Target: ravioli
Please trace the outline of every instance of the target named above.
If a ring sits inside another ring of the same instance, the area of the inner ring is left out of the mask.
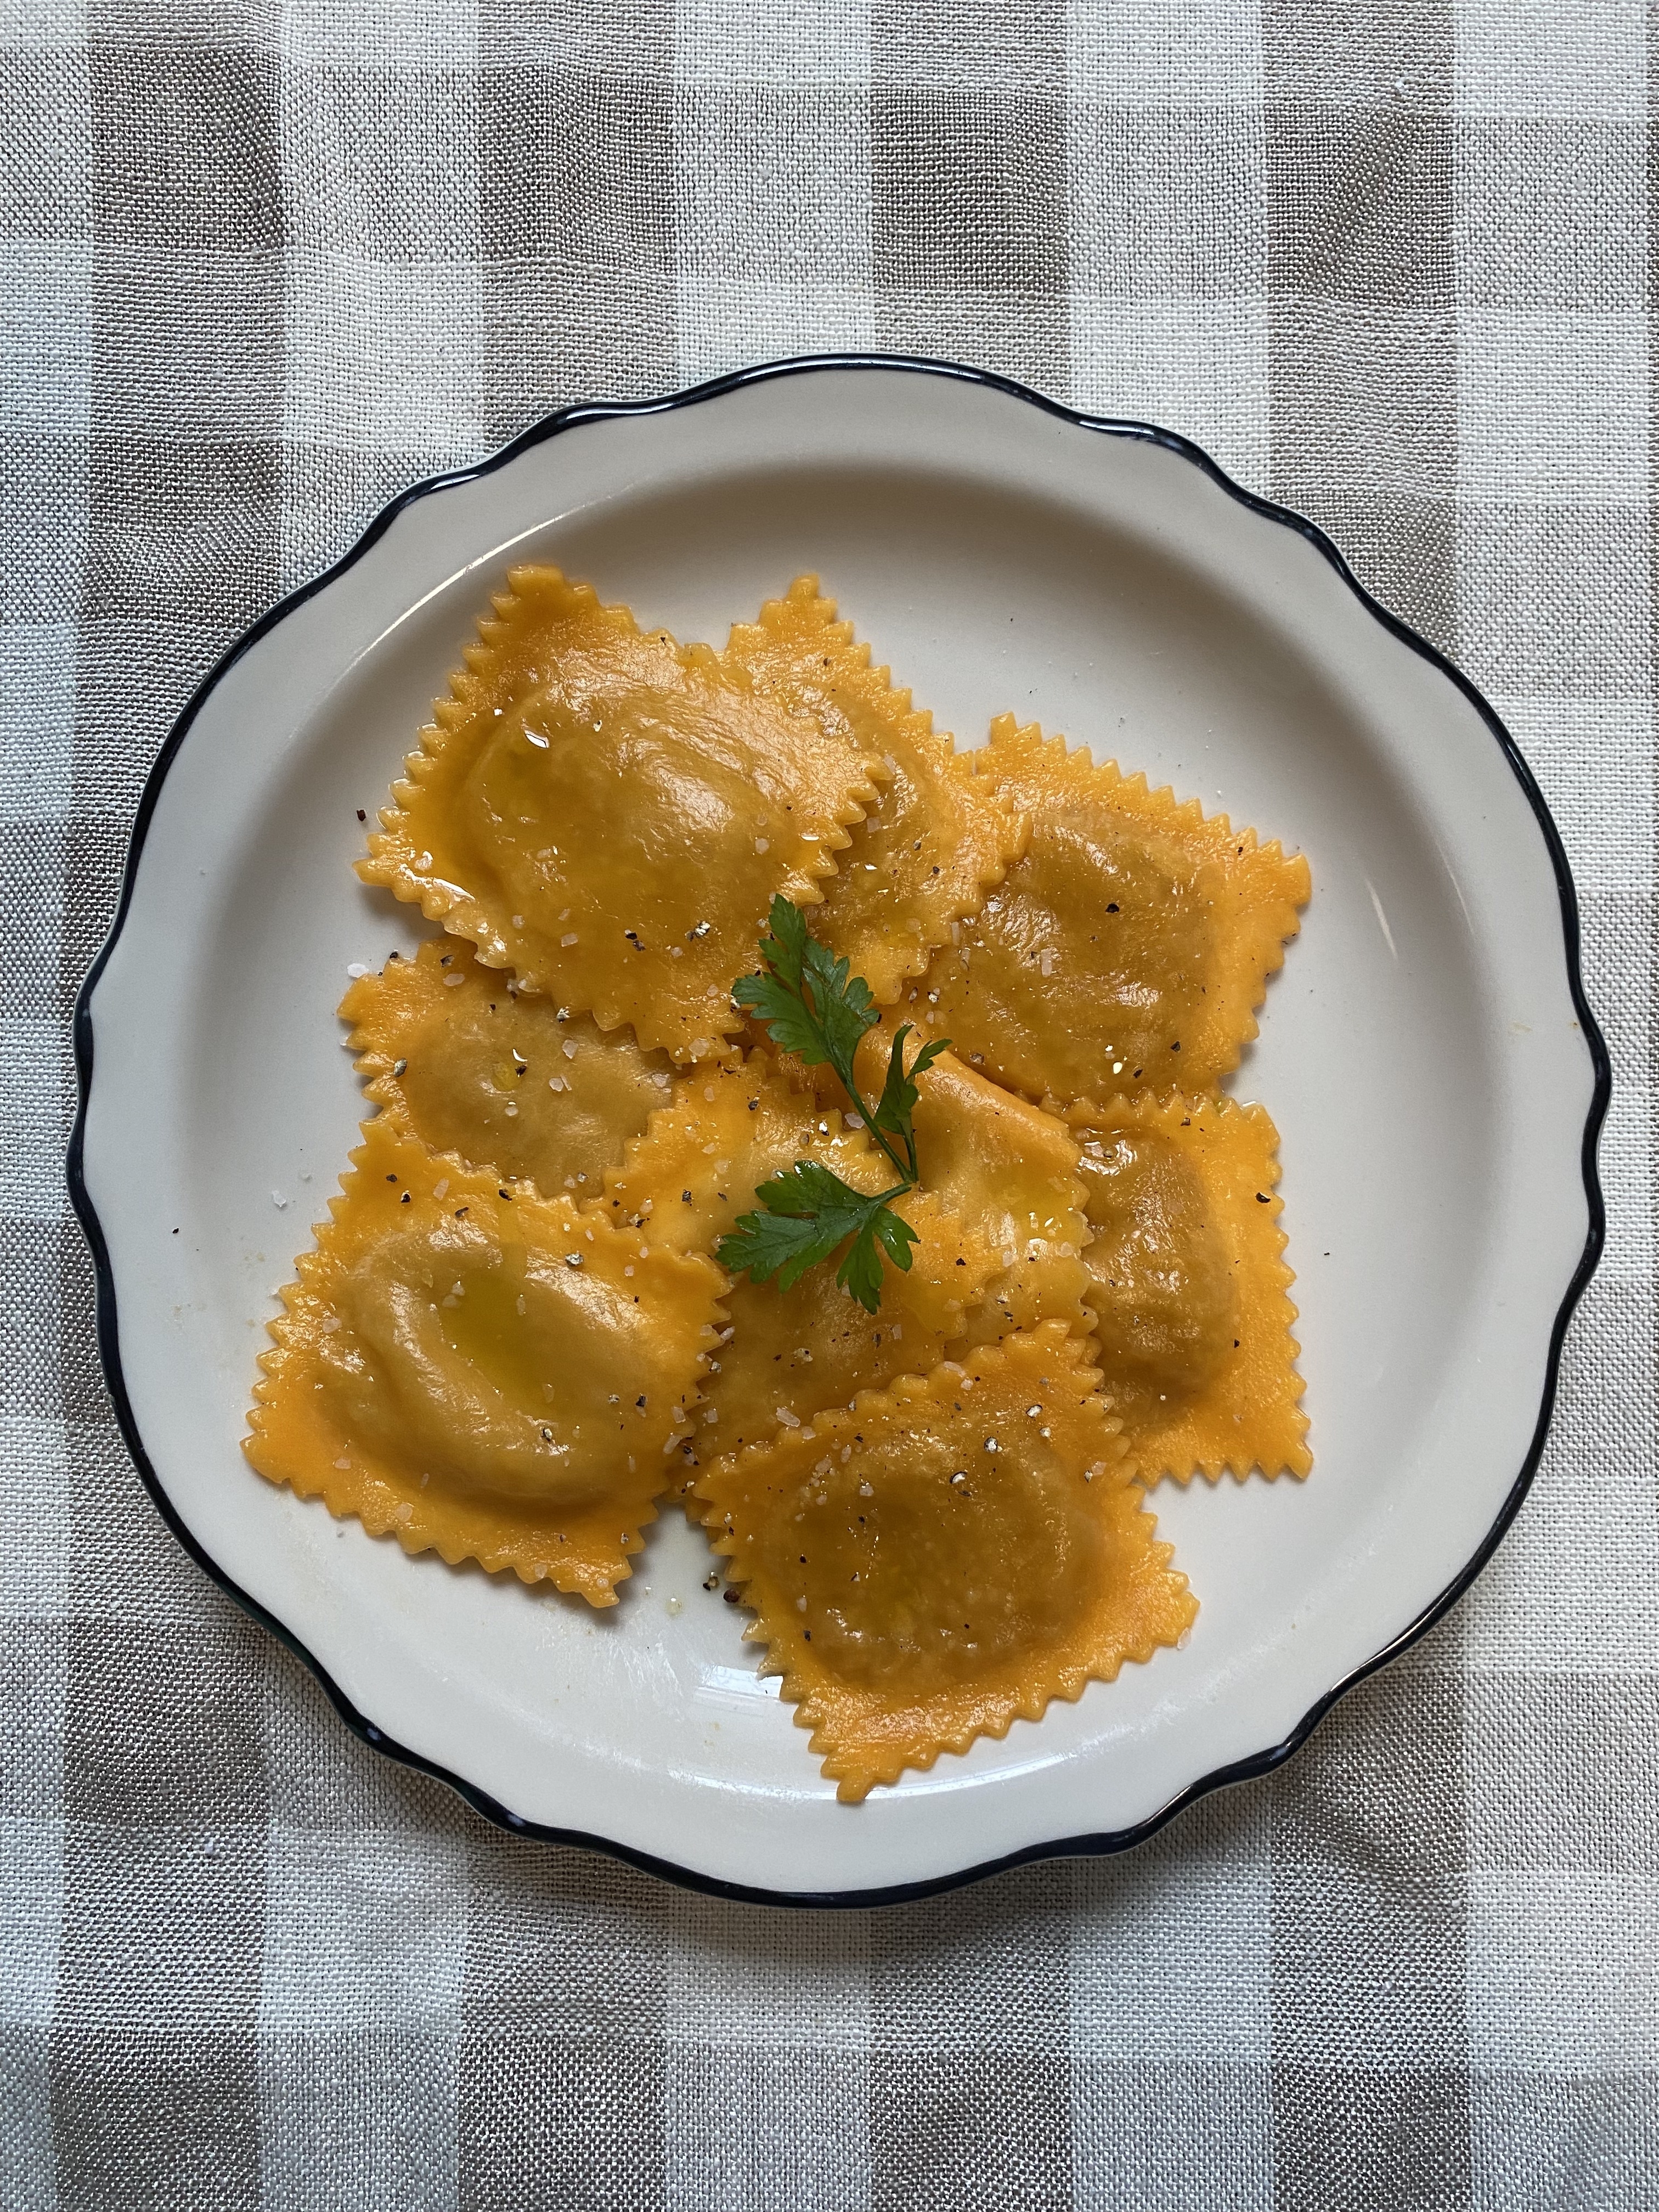
[[[943,948],[904,1008],[935,1034],[949,1034],[969,1062],[1024,1096],[1072,1100],[1146,1088],[1209,1089],[1237,1065],[1243,1045],[1257,1033],[1255,1016],[1311,890],[1307,861],[1200,810],[1119,770],[1006,715],[992,724],[989,745],[975,758],[977,771],[1033,821],[1028,848],[954,945]]]
[[[805,714],[856,753],[882,757],[891,779],[823,886],[824,905],[813,918],[814,933],[866,979],[878,1004],[896,1000],[906,979],[921,975],[953,923],[978,909],[987,886],[999,882],[1024,846],[1028,825],[973,769],[972,764],[890,679],[820,591],[816,575],[797,578],[783,599],[766,603],[757,623],[734,627],[722,659],[746,673],[757,690],[792,714]]]
[[[641,633],[626,607],[608,606],[551,568],[519,568],[434,714],[357,871],[475,944],[485,966],[513,969],[522,990],[544,993],[608,1031],[629,1023],[642,1048],[663,1048],[680,1064],[709,1056],[737,1024],[729,988],[748,964],[774,893],[811,905],[889,771],[843,736],[785,712],[706,647],[680,647],[665,632]]]
[[[380,1119],[369,1122],[313,1251],[301,1256],[267,1354],[244,1449],[258,1472],[416,1552],[433,1549],[453,1565],[468,1558],[608,1606],[678,1462],[672,1456],[690,1426],[719,1314],[720,1273],[709,1261],[665,1252],[577,1209],[570,1198],[511,1190],[426,1148]]]
[[[768,1648],[763,1671],[776,1674],[842,1801],[859,1802],[872,1788],[1026,1718],[1179,1640],[1198,1608],[1122,1463],[1122,1443],[1082,1341],[1053,1322],[860,1400],[855,1408],[724,1460],[700,1477],[696,1492],[730,1579],[757,1617],[745,1634]]]
[[[1088,1279],[1081,1255],[1089,1237],[1076,1139],[1059,1115],[986,1079],[951,1052],[932,1061],[921,1081],[913,1121],[923,1187],[959,1224],[965,1249],[984,1247],[994,1263],[967,1329],[969,1342],[985,1342],[1046,1319],[1060,1319],[1083,1334],[1094,1326],[1084,1297]],[[868,1032],[857,1050],[856,1079],[866,1101],[879,1096],[898,1024],[890,1017]],[[812,1085],[826,1115],[845,1113],[851,1102],[830,1069],[781,1060],[790,1080]],[[907,1066],[921,1046],[918,1036],[906,1045]]]
[[[629,1029],[602,1032],[589,1016],[571,1014],[548,998],[520,993],[511,978],[479,963],[464,942],[442,937],[424,942],[413,961],[394,957],[382,971],[354,981],[340,1007],[368,1092],[394,1127],[501,1179],[530,1181],[544,1192],[568,1189],[582,1197],[599,1194],[605,1173],[670,1095],[674,1069],[665,1053],[641,1051]]]
[[[1132,1459],[1143,1480],[1288,1473],[1304,1477],[1311,1470],[1288,1289],[1294,1277],[1282,1259],[1277,1131],[1262,1107],[1175,1095],[1162,1103],[1145,1095],[1072,1109],[1093,1238],[1085,1255],[1102,1354]]]
[[[963,1329],[965,1310],[981,1297],[1000,1261],[934,1196],[914,1190],[895,1203],[920,1236],[908,1271],[886,1270],[880,1311],[869,1316],[836,1285],[832,1263],[811,1268],[790,1290],[738,1278],[724,1295],[729,1323],[710,1367],[699,1425],[699,1446],[725,1449],[852,1399],[858,1391],[934,1364]],[[766,1054],[753,1054],[740,1066],[700,1068],[676,1084],[674,1096],[606,1180],[606,1206],[611,1219],[637,1225],[667,1249],[709,1254],[743,1215],[758,1210],[757,1186],[799,1159],[818,1162],[856,1189],[872,1194],[891,1184],[891,1166],[846,1114],[783,1080]]]
[[[679,1078],[641,1135],[628,1144],[623,1163],[605,1176],[605,1204],[609,1218],[647,1227],[653,1240],[675,1251],[709,1253],[740,1216],[755,1210],[757,1186],[799,1159],[816,1160],[860,1191],[876,1192],[891,1180],[885,1164],[862,1132],[848,1127],[847,1118],[783,1079],[768,1054],[754,1053],[734,1063],[702,1066]]]
[[[1045,1321],[1060,1321],[1083,1334],[1092,1326],[1085,1297],[1088,1278],[1082,1255],[1088,1238],[1077,1141],[1060,1118],[985,1079],[951,1053],[933,1061],[921,1080],[914,1121],[925,1188],[990,1248],[1000,1263],[968,1325],[968,1341],[979,1345]]]
[[[831,1263],[807,1270],[789,1289],[738,1279],[725,1295],[728,1324],[709,1365],[698,1446],[727,1452],[783,1428],[813,1423],[825,1408],[847,1407],[860,1392],[884,1387],[899,1376],[927,1372],[960,1344],[1000,1269],[999,1258],[932,1194],[915,1189],[894,1201],[894,1208],[918,1233],[908,1271],[887,1270],[879,1310],[870,1315],[836,1285]]]

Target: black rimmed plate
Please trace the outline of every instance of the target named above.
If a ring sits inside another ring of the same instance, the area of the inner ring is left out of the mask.
[[[521,1830],[596,1844],[684,1880],[744,1895],[858,1904],[918,1893],[1025,1856],[1121,1847],[1205,1789],[1282,1759],[1341,1690],[1420,1633],[1490,1555],[1537,1463],[1565,1323],[1600,1247],[1594,1152],[1608,1071],[1577,974],[1574,897],[1558,836],[1514,745],[1467,682],[1362,593],[1316,530],[1240,491],[1183,441],[1140,426],[1090,422],[997,379],[935,363],[835,359],[762,368],[658,404],[572,410],[480,467],[407,495],[335,569],[263,621],[210,678],[173,733],[143,798],[119,917],[77,1012],[82,1093],[70,1182],[99,1267],[103,1357],[130,1446],[162,1510],[208,1571],[301,1653],[368,1740],[453,1780],[483,1811]],[[351,965],[412,950],[417,922],[351,874],[364,831],[483,605],[512,561],[547,558],[684,637],[714,641],[806,569],[964,746],[1010,709],[1310,854],[1316,893],[1232,1090],[1267,1104],[1278,1123],[1316,1471],[1309,1481],[1161,1487],[1153,1503],[1203,1605],[1187,1644],[853,1808],[839,1807],[707,1575],[703,1540],[667,1514],[611,1615],[402,1552],[253,1477],[237,1448],[266,1320],[352,1144],[362,1106],[334,1012]]]

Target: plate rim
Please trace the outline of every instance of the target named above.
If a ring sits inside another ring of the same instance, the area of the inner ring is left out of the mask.
[[[144,779],[109,930],[76,998],[72,1022],[77,1103],[64,1162],[68,1194],[93,1261],[99,1358],[123,1440],[145,1489],[173,1536],[210,1579],[307,1667],[345,1725],[366,1745],[398,1764],[444,1783],[495,1826],[537,1842],[599,1852],[681,1887],[732,1902],[811,1909],[863,1909],[919,1901],[1046,1858],[1109,1856],[1136,1847],[1212,1791],[1272,1773],[1297,1753],[1340,1699],[1419,1641],[1468,1590],[1492,1559],[1530,1487],[1548,1437],[1566,1328],[1605,1247],[1606,1215],[1596,1152],[1612,1091],[1611,1056],[1583,987],[1578,897],[1559,831],[1523,755],[1496,710],[1455,663],[1366,590],[1329,537],[1306,516],[1241,486],[1201,447],[1179,433],[1131,419],[1088,414],[995,372],[943,359],[856,350],[800,356],[755,364],[655,398],[575,404],[541,419],[481,461],[416,481],[385,506],[337,560],[279,600],[236,637],[204,675],[173,724]],[[143,847],[167,774],[209,696],[252,646],[363,557],[406,507],[433,494],[489,476],[546,441],[592,424],[666,413],[783,378],[831,371],[874,371],[940,377],[996,391],[1086,432],[1162,447],[1197,467],[1249,511],[1297,533],[1317,550],[1376,622],[1454,684],[1494,738],[1536,819],[1556,882],[1570,996],[1594,1074],[1579,1156],[1589,1219],[1585,1241],[1551,1327],[1536,1421],[1519,1471],[1484,1537],[1463,1567],[1401,1632],[1321,1696],[1279,1742],[1198,1778],[1132,1827],[1042,1841],[948,1875],[848,1891],[780,1891],[726,1881],[603,1835],[526,1820],[456,1771],[404,1746],[357,1708],[299,1636],[240,1586],[209,1553],[175,1506],[144,1447],[125,1382],[115,1283],[101,1224],[84,1179],[84,1134],[94,1079],[93,996],[127,921]]]

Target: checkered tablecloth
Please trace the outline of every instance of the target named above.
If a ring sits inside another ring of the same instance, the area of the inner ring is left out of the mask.
[[[6,2212],[1258,2212],[1471,2207],[1651,2212],[1659,2197],[1659,1516],[1656,1516],[1654,588],[1650,31],[1636,0],[0,0],[3,251],[0,533],[3,1313],[0,1726],[0,2204]],[[1130,1857],[1042,1866],[908,1910],[804,1916],[708,1902],[592,1856],[518,1843],[356,1742],[301,1668],[207,1583],[170,1540],[127,1462],[98,1378],[87,1261],[63,1193],[71,1000],[105,930],[144,770],[194,682],[240,628],[341,551],[389,495],[575,399],[659,393],[746,361],[830,347],[917,351],[991,366],[1086,408],[1164,422],[1328,529],[1376,592],[1462,662],[1515,728],[1560,820],[1583,899],[1588,980],[1619,1073],[1604,1155],[1611,1240],[1569,1343],[1554,1439],[1512,1536],[1466,1603],[1401,1664],[1347,1699],[1277,1778],[1210,1799]]]

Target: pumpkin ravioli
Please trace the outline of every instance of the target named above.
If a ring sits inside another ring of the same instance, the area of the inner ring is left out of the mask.
[[[1075,1106],[1067,1117],[1078,1137],[1092,1240],[1084,1255],[1103,1358],[1135,1470],[1145,1480],[1288,1473],[1304,1477],[1311,1468],[1288,1289],[1294,1277],[1282,1259],[1277,1131],[1262,1107],[1174,1095],[1161,1102],[1144,1095]]]
[[[1084,1297],[1088,1279],[1081,1255],[1088,1237],[1076,1137],[1049,1104],[1038,1106],[986,1078],[948,1050],[931,1063],[921,1079],[913,1118],[924,1188],[975,1245],[988,1248],[995,1262],[967,1328],[970,1342],[985,1342],[1046,1319],[1060,1319],[1083,1334],[1094,1326]],[[868,1032],[857,1048],[856,1079],[866,1099],[878,1097],[898,1024],[891,1015]],[[831,1070],[784,1058],[781,1063],[791,1079],[811,1085],[827,1114],[843,1113],[850,1103]],[[907,1067],[921,1046],[917,1037],[905,1048]]]
[[[837,1286],[831,1264],[808,1269],[789,1289],[738,1279],[723,1297],[729,1321],[710,1362],[698,1449],[729,1451],[785,1428],[813,1424],[825,1409],[848,1407],[861,1392],[883,1387],[901,1375],[928,1371],[960,1345],[998,1272],[998,1259],[934,1194],[914,1189],[894,1201],[894,1208],[918,1234],[908,1271],[888,1270],[878,1310],[871,1315]]]
[[[921,1078],[914,1121],[926,1187],[993,1249],[999,1264],[967,1326],[969,1343],[984,1343],[1045,1321],[1059,1321],[1083,1334],[1092,1326],[1085,1296],[1088,1279],[1082,1255],[1088,1237],[1076,1139],[1060,1118],[988,1081],[951,1053],[945,1053]]]
[[[949,1033],[958,1053],[1000,1082],[1030,1097],[1071,1100],[1146,1087],[1208,1089],[1237,1065],[1243,1045],[1257,1033],[1255,1015],[1311,890],[1306,860],[1228,823],[1146,783],[1005,714],[992,725],[988,746],[975,757],[977,771],[1033,822],[1028,848],[953,945],[942,949],[904,1008],[934,1034]]]
[[[728,1323],[710,1363],[697,1429],[698,1449],[726,1450],[812,1415],[902,1373],[936,1364],[1001,1263],[982,1238],[973,1237],[939,1195],[915,1190],[896,1200],[896,1208],[919,1234],[908,1271],[888,1270],[879,1312],[870,1316],[836,1285],[833,1265],[811,1268],[790,1289],[737,1279],[724,1293]],[[709,1254],[743,1214],[757,1210],[757,1187],[799,1159],[817,1161],[858,1190],[873,1193],[891,1183],[891,1166],[848,1115],[784,1079],[767,1054],[753,1053],[740,1066],[700,1067],[677,1081],[672,1103],[653,1115],[647,1133],[629,1146],[623,1165],[605,1177],[609,1218],[635,1225],[666,1249]]]
[[[300,1257],[258,1386],[244,1450],[259,1473],[400,1541],[410,1553],[434,1549],[452,1565],[467,1559],[610,1605],[672,1474],[671,1455],[688,1429],[718,1313],[719,1273],[708,1261],[662,1251],[595,1217],[583,1218],[568,1195],[514,1192],[399,1133],[383,1118],[370,1121],[313,1250]]]
[[[676,1251],[710,1253],[739,1216],[754,1209],[756,1186],[799,1159],[814,1159],[860,1190],[873,1192],[884,1187],[886,1164],[861,1132],[846,1127],[845,1117],[782,1077],[768,1054],[755,1052],[727,1063],[702,1065],[678,1078],[642,1133],[626,1146],[623,1159],[604,1177],[607,1218],[645,1228],[653,1240]]]
[[[745,1634],[767,1646],[765,1671],[776,1674],[840,1798],[850,1802],[983,1735],[1003,1737],[1014,1718],[1038,1719],[1054,1698],[1078,1698],[1085,1686],[1179,1640],[1198,1608],[1122,1463],[1122,1443],[1082,1341],[1052,1322],[923,1376],[908,1376],[813,1425],[723,1460],[700,1477],[696,1492],[730,1579],[757,1617]]]
[[[630,1024],[643,1048],[662,1047],[679,1063],[707,1057],[736,1025],[728,993],[744,968],[775,892],[811,905],[889,771],[848,737],[786,711],[707,647],[680,647],[665,632],[641,633],[627,608],[607,605],[551,568],[517,568],[409,762],[358,872],[474,943],[485,966],[515,969],[520,986],[594,1016],[602,1030]]]
[[[817,577],[797,578],[783,599],[765,604],[756,623],[734,626],[722,659],[745,672],[757,690],[793,714],[805,714],[854,751],[881,757],[891,779],[823,886],[824,904],[813,917],[813,933],[865,978],[878,1004],[896,1000],[906,979],[920,975],[954,923],[978,909],[987,886],[1000,882],[1026,841],[1026,821],[974,771],[972,764],[891,680],[819,591]]]
[[[549,998],[519,993],[510,977],[479,963],[464,941],[442,937],[424,942],[412,961],[394,957],[382,971],[354,981],[340,1007],[368,1095],[396,1127],[501,1179],[530,1181],[547,1193],[566,1188],[586,1197],[599,1194],[604,1174],[670,1093],[674,1066],[665,1053],[642,1051],[628,1028],[602,1032],[589,1016],[571,1014]]]

